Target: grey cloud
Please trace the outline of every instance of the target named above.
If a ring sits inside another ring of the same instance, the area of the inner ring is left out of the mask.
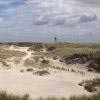
[[[47,16],[43,16],[39,17],[37,21],[36,20],[34,24],[37,25],[45,25],[49,23],[50,18]]]
[[[88,5],[100,5],[100,0],[76,0],[74,1],[79,1],[81,3]]]
[[[66,22],[66,18],[62,17],[64,18],[55,18],[53,25],[59,25],[57,26],[61,25],[60,26],[65,24]]]
[[[60,16],[54,17],[56,16],[50,17],[52,16],[44,16],[38,19],[34,24],[37,25],[50,25],[62,27],[75,27],[83,23],[91,22],[97,20],[97,15],[89,16],[91,15],[83,15],[72,18],[67,17],[65,16],[63,17],[59,15]]]
[[[79,23],[89,22],[97,20],[97,15],[91,16],[86,15],[82,15],[79,20]]]

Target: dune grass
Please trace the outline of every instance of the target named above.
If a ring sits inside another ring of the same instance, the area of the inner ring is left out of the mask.
[[[30,100],[29,97],[29,95],[20,96],[16,95],[9,94],[6,92],[2,91],[1,93],[0,91],[0,100]]]
[[[33,60],[35,59],[29,58],[25,60],[24,65],[27,67],[31,67],[37,63]]]
[[[80,96],[72,96],[68,99],[64,97],[52,97],[42,98],[42,97],[35,99],[38,100],[100,100],[100,93],[95,94],[90,96],[84,96],[86,95]]]
[[[49,49],[47,48],[51,47],[55,47],[55,49],[47,52],[36,52],[33,54],[40,56],[52,56],[50,57],[54,56],[58,56],[61,57],[65,55],[69,56],[76,53],[83,54],[94,54],[98,51],[100,51],[100,45],[85,45],[77,44],[63,43],[47,43],[49,44],[45,44],[45,48]]]
[[[12,50],[0,49],[0,59],[6,59],[12,57],[21,57],[25,56],[26,53],[24,52]]]
[[[100,45],[89,45],[91,44],[87,45],[76,44],[60,43],[48,43],[50,44],[45,44],[45,48],[47,48],[47,49],[51,47],[55,47],[55,49],[50,51],[50,50],[46,52],[37,52],[33,53],[34,57],[35,59],[35,57],[38,58],[44,57],[53,58],[59,58],[60,60],[61,61],[67,64],[71,64],[75,63],[73,64],[78,63],[83,64],[88,63],[88,66],[85,66],[91,69],[89,70],[93,70],[92,69],[96,71],[96,72],[100,72]],[[76,55],[80,56],[75,58],[75,54]],[[74,57],[74,58],[70,58],[73,57]]]
[[[65,97],[42,97],[35,99],[30,99],[29,95],[18,96],[18,95],[9,94],[6,92],[2,91],[1,93],[0,91],[0,100],[100,100],[100,93],[97,93],[93,95],[87,96],[83,95],[85,96],[72,96],[68,99]]]
[[[20,62],[21,57],[25,56],[27,54],[24,52],[12,50],[7,50],[7,47],[6,49],[2,47],[1,49],[0,47],[0,62],[1,62],[3,67],[9,67],[8,63],[7,65],[7,60],[12,57],[15,57],[17,59],[14,61],[16,65],[17,64]]]

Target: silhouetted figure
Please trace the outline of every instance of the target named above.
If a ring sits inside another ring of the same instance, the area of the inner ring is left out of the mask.
[[[57,37],[54,38],[55,42],[57,42]]]

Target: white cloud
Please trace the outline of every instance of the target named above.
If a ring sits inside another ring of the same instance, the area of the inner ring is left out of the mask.
[[[90,1],[88,0],[86,3],[86,0],[84,2],[81,0],[27,0],[27,4],[32,8],[34,14],[35,13],[37,16],[37,18],[35,22],[35,25],[51,25],[65,27],[72,27],[80,25],[80,23],[84,23],[93,21],[97,20],[98,12],[96,12],[97,8],[95,8],[95,9],[89,6],[88,8],[83,6],[81,8],[80,3],[83,4],[85,3],[89,4]],[[92,0],[92,4],[94,1],[96,5],[97,1],[97,0],[95,1]]]

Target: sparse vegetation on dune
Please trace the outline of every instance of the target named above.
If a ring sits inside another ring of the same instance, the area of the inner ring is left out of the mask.
[[[0,49],[0,59],[6,59],[12,57],[21,57],[25,56],[26,53],[24,52],[12,50]]]
[[[90,72],[90,69],[92,72],[92,69],[96,71],[96,72],[100,72],[100,45],[84,45],[78,44],[62,43],[53,43],[49,44],[45,44],[45,48],[48,48],[46,49],[50,48],[51,49],[46,52],[37,52],[33,53],[35,56],[39,58],[40,57],[46,57],[55,58],[56,56],[56,60],[58,57],[62,63],[63,62],[67,64],[74,64],[78,63],[80,64],[84,64],[88,63],[89,64],[85,67],[88,67]]]
[[[9,64],[7,63],[9,58],[10,58],[14,57],[15,59],[14,60],[15,64],[21,63],[20,62],[21,57],[25,56],[27,54],[24,52],[12,50],[10,50],[6,48],[0,48],[0,61],[2,64],[2,66],[7,67],[9,67]]]

